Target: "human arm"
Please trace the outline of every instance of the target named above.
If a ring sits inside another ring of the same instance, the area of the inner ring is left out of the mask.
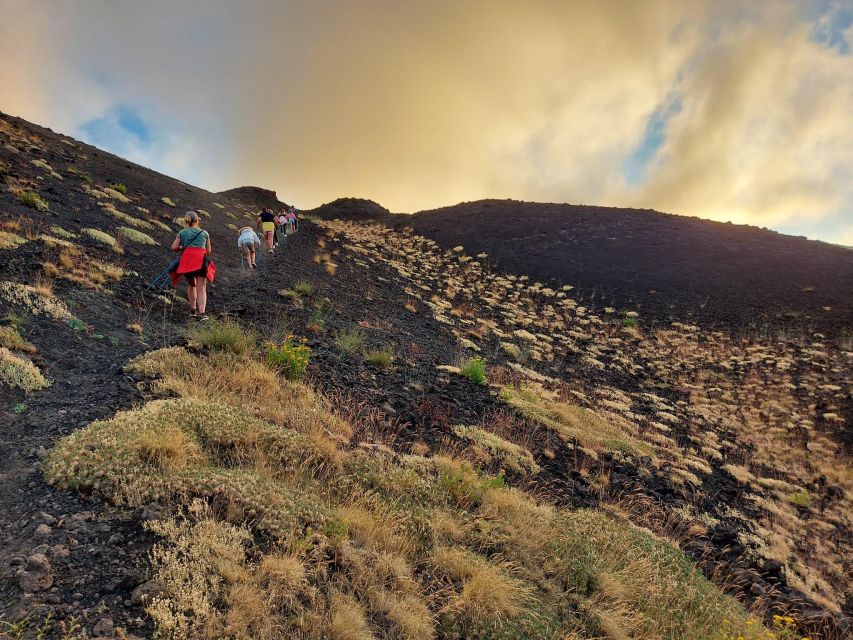
[[[206,255],[210,255],[212,251],[212,246],[211,242],[210,235],[209,233],[205,232],[206,238]]]
[[[181,240],[180,235],[177,235],[171,246],[171,250],[176,252],[181,250]]]

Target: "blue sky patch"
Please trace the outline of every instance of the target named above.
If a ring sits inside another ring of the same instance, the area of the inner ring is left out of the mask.
[[[82,124],[79,128],[87,142],[111,151],[120,152],[125,150],[130,139],[138,145],[144,146],[151,142],[150,129],[138,111],[129,105],[118,105],[113,107],[102,116],[90,120]]]
[[[853,24],[853,4],[848,2],[830,1],[819,2],[818,14],[814,20],[815,25],[812,37],[817,42],[830,49],[834,49],[842,55],[851,55],[851,43],[846,40],[845,33]]]
[[[666,139],[666,132],[668,124],[672,117],[681,112],[682,104],[680,97],[676,97],[667,100],[658,107],[651,115],[646,125],[642,139],[632,152],[624,159],[620,166],[620,172],[630,185],[635,185],[642,181],[645,176],[648,165],[654,158]]]

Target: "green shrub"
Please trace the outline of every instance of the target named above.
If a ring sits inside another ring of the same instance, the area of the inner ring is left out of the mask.
[[[127,239],[137,243],[149,245],[156,245],[157,243],[151,236],[135,229],[127,227],[121,227],[117,230]]]
[[[46,212],[50,209],[48,203],[37,194],[31,191],[21,191],[18,197],[20,203],[24,205],[42,212]]]
[[[807,508],[811,506],[812,500],[812,495],[806,490],[802,490],[790,494],[789,498],[790,502],[797,506]]]
[[[297,294],[305,296],[309,296],[313,294],[314,288],[313,284],[307,280],[300,280],[294,285],[293,289]]]
[[[462,374],[470,380],[478,384],[485,384],[486,380],[486,361],[480,357],[475,357],[467,360],[461,365],[460,370]]]
[[[395,356],[393,348],[389,345],[383,345],[383,346],[366,350],[363,355],[366,363],[384,369],[389,368],[393,363]]]
[[[626,316],[622,318],[622,326],[625,327],[632,328],[636,326],[636,319],[633,317]]]
[[[223,351],[242,355],[250,352],[255,347],[256,339],[254,332],[245,330],[237,321],[230,319],[219,320],[215,319],[195,326],[188,332],[188,337],[193,341],[213,351]]]
[[[311,349],[305,343],[304,339],[300,341],[295,340],[291,335],[279,344],[268,344],[266,353],[267,365],[289,380],[296,380],[302,377],[308,365],[311,353]]]
[[[338,332],[336,336],[335,343],[336,347],[341,351],[347,354],[358,352],[363,348],[366,336],[362,330],[358,328],[352,328]]]
[[[125,184],[121,183],[115,183],[111,185],[112,189],[121,193],[122,194],[126,195],[127,191],[127,187]]]

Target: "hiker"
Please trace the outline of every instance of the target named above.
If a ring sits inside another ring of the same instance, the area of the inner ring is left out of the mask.
[[[257,268],[256,261],[256,247],[259,252],[262,244],[259,237],[250,226],[246,226],[238,231],[238,236],[237,245],[247,262],[249,270]]]
[[[185,218],[187,226],[179,232],[171,247],[174,252],[181,252],[180,259],[174,270],[170,273],[173,284],[177,286],[182,275],[187,279],[187,298],[189,302],[191,316],[198,317],[200,321],[208,320],[206,313],[207,294],[206,285],[208,280],[212,283],[215,277],[216,267],[210,257],[212,249],[210,237],[207,231],[201,229],[199,215],[194,211],[187,211]]]
[[[283,211],[282,211],[275,214],[275,222],[278,234],[282,242],[286,241],[287,235],[285,230],[286,218]]]
[[[258,216],[256,220],[256,229],[261,230],[270,254],[274,253],[274,244],[275,218],[270,208],[265,208]]]
[[[288,229],[290,233],[294,233],[296,230],[296,218],[295,214],[292,209],[286,213]]]

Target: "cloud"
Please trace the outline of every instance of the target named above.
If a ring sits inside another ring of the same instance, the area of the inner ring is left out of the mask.
[[[831,240],[851,226],[853,146],[851,38],[851,20],[843,2],[742,3],[726,0],[576,2],[543,0],[520,3],[501,0],[313,2],[252,2],[46,3],[0,0],[0,14],[13,17],[0,25],[0,108],[60,129],[98,138],[100,144],[212,190],[253,183],[274,188],[285,198],[305,207],[347,195],[369,196],[398,211],[412,211],[486,196],[651,207],[685,214],[796,229]],[[148,134],[141,136],[122,124],[121,109],[140,117]]]

